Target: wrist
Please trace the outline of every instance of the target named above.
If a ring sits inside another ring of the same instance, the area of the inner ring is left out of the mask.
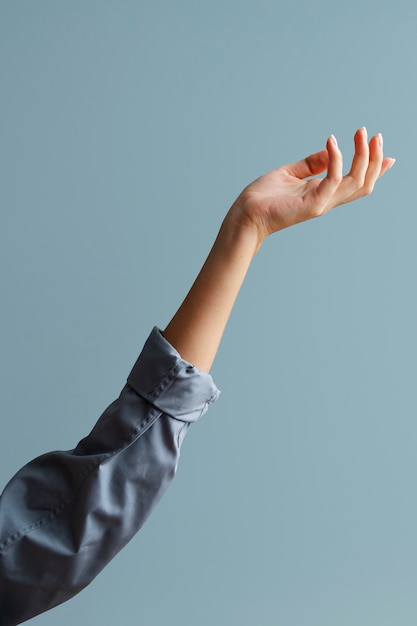
[[[252,249],[252,256],[255,256],[268,234],[263,226],[262,221],[255,218],[248,209],[244,197],[239,196],[227,213],[223,222],[220,232],[226,231],[233,240]]]

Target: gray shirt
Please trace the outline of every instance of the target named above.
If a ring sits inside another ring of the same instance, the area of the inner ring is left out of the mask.
[[[210,376],[183,360],[155,327],[149,337],[118,399],[109,406],[87,437],[80,441],[74,450],[52,452],[37,458],[21,469],[6,487],[0,498],[0,626],[14,626],[65,601],[83,589],[133,536],[140,528],[164,492],[175,474],[182,440],[191,423],[196,421],[218,397],[219,393]]]

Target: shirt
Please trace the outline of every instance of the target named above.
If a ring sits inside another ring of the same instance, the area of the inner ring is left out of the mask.
[[[52,452],[39,457],[21,469],[7,485],[0,498],[0,626],[13,626],[31,618],[65,601],[82,590],[138,531],[168,486],[176,471],[181,444],[190,424],[196,421],[218,397],[219,392],[210,376],[184,360],[154,327],[119,397],[104,412],[89,435],[80,441],[74,450]]]

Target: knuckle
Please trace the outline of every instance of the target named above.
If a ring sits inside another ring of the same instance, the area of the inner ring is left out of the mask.
[[[364,196],[367,196],[371,194],[374,188],[374,183],[365,183],[362,188],[362,192]]]
[[[317,218],[321,216],[325,213],[325,206],[323,205],[319,205],[313,208],[311,217],[313,218]]]
[[[330,177],[329,175],[329,179],[334,186],[336,186],[340,185],[343,179],[343,177],[341,173],[333,173]]]
[[[351,176],[350,178],[351,186],[354,191],[358,191],[363,189],[365,185],[365,178],[366,177],[357,175],[358,176]]]

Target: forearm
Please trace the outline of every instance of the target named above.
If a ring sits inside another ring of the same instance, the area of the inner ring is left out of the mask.
[[[218,348],[228,318],[251,261],[264,239],[272,233],[295,224],[323,215],[332,208],[371,193],[377,179],[385,173],[394,163],[393,159],[383,157],[381,135],[373,136],[368,145],[366,129],[361,127],[354,135],[355,151],[349,175],[342,176],[342,155],[333,136],[327,140],[326,148],[299,161],[279,168],[257,179],[243,191],[227,215],[208,258],[185,300],[165,330],[164,335],[183,357],[204,371],[209,371]],[[320,178],[316,176],[327,169],[327,176]]]
[[[166,339],[175,347],[182,357],[204,371],[209,371],[213,362],[227,322],[237,296],[253,257],[259,244],[256,229],[244,226],[235,220],[230,211],[224,221],[206,261],[184,301],[163,333]]]

